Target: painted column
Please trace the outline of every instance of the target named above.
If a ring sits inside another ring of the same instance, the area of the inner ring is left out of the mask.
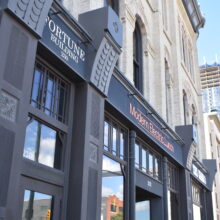
[[[67,219],[76,220],[96,220],[100,219],[101,207],[101,189],[102,167],[103,132],[104,114],[104,97],[88,83],[84,82],[77,85],[75,102],[73,132],[72,131],[73,141],[71,153],[71,158],[69,178],[68,200],[67,215]]]
[[[136,132],[132,130],[129,134],[129,170],[129,206],[129,219],[131,220],[135,220],[135,213],[136,193],[136,189],[135,184],[136,186],[135,179],[135,146]]]
[[[163,157],[163,197],[164,201],[163,199],[164,205],[164,220],[168,220],[168,162],[167,157]]]

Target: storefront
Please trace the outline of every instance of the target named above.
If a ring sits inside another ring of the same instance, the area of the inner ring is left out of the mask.
[[[129,220],[156,219],[196,219],[199,214],[201,219],[209,219],[212,211],[211,198],[212,173],[214,169],[208,161],[202,171],[206,183],[193,173],[191,147],[192,134],[181,136],[181,128],[175,132],[170,128],[143,97],[115,66],[122,47],[122,26],[116,14],[109,8],[102,8],[79,16],[79,22],[73,19],[59,3],[48,1],[43,6],[36,23],[31,23],[30,18],[33,14],[27,7],[25,11],[12,1],[6,1],[1,9],[0,36],[0,71],[0,135],[1,139],[0,158],[1,175],[5,181],[0,181],[1,190],[0,197],[0,219],[66,219],[87,220],[100,219],[104,220],[123,219]],[[204,196],[198,197],[198,191]],[[100,22],[99,26],[94,24]]]

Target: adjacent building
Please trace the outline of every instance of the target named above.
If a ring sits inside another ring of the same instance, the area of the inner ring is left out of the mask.
[[[214,159],[216,160],[217,168],[217,172],[214,181],[214,183],[212,195],[213,201],[214,219],[216,220],[220,219],[220,168],[220,117],[218,113],[217,112],[214,112],[210,113],[205,113],[204,116],[205,133],[206,141],[206,158],[209,159]]]
[[[206,113],[214,111],[220,112],[220,101],[219,103],[220,97],[220,65],[217,63],[215,63],[211,65],[205,64],[201,66],[200,67],[200,75],[202,88],[203,108],[203,112]]]
[[[202,117],[199,75],[196,44],[199,30],[204,24],[204,20],[196,0],[161,1],[157,0],[138,1],[90,0],[33,0],[6,0],[0,2],[0,177],[0,219],[13,220],[23,219],[28,220],[36,217],[57,220],[105,220],[109,219],[140,220],[145,219],[176,220],[213,220],[212,186],[216,168],[214,160],[202,160],[205,153],[203,122]]]

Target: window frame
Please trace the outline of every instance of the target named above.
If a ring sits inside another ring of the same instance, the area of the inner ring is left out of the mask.
[[[68,112],[69,106],[68,101],[70,97],[70,95],[71,83],[66,79],[47,63],[45,62],[41,59],[37,57],[35,63],[33,74],[32,84],[30,100],[30,105],[33,107],[38,109],[47,115],[53,118],[62,123],[67,124],[68,120]],[[57,97],[57,92],[60,88],[61,83],[65,83],[66,88],[63,115],[63,119],[60,120],[53,115],[57,115],[58,118],[59,116],[59,112],[56,112],[55,108],[58,108],[54,104],[57,103],[55,100]],[[52,96],[54,96],[51,102],[51,105],[53,101],[53,107],[53,110],[49,109],[50,113],[51,114],[48,114],[44,111],[47,110],[46,103],[47,89],[47,85],[46,83],[50,77],[51,76],[53,76],[54,80],[53,85],[55,88],[53,86],[53,92]],[[40,84],[41,84],[38,89],[38,95],[40,92],[40,103],[37,102],[37,100],[33,100],[33,95],[35,80],[35,73],[37,69],[41,74],[41,80]],[[34,103],[38,106],[34,106],[33,104]]]
[[[135,27],[133,34],[133,79],[134,85],[142,94],[143,92],[143,47],[141,30],[137,21],[136,20]]]
[[[137,144],[139,147],[139,164],[137,164],[136,159],[135,157],[135,168],[143,173],[148,176],[156,180],[157,181],[161,182],[162,180],[162,165],[161,167],[162,160],[162,156],[151,148],[147,143],[143,142],[140,138],[136,138],[135,145]],[[143,165],[142,158],[143,160],[142,152],[143,152],[142,150],[146,151],[146,171],[143,170],[142,163]],[[151,173],[150,174],[149,167],[149,155],[152,155],[153,157],[153,172]],[[156,158],[158,162],[158,172],[156,172],[155,167],[155,162]],[[158,175],[155,174],[158,173]]]
[[[110,146],[106,146],[104,142],[103,145],[103,154],[109,157],[114,160],[123,164],[127,164],[127,160],[126,162],[128,151],[127,153],[128,147],[126,147],[128,144],[128,129],[123,126],[118,120],[111,116],[107,113],[105,113],[104,122],[104,140],[105,138],[105,123],[107,122],[109,126],[108,127],[108,145]],[[120,138],[120,134],[123,134],[124,136],[124,153],[123,158],[121,157],[120,150],[120,145],[121,141]],[[113,154],[112,146],[113,144],[113,128],[116,128],[116,154]]]

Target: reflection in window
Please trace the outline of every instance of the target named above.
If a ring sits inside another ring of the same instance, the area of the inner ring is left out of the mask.
[[[105,120],[104,125],[104,150],[121,159],[122,160],[124,160],[125,142],[125,139],[126,135],[125,130],[118,124],[114,122],[109,118]]]
[[[148,200],[146,201],[136,202],[136,219],[139,220],[150,220],[150,201]]]
[[[139,162],[140,164],[139,159],[139,145],[137,144],[135,144],[135,164],[138,169],[139,167]]]
[[[124,137],[124,133],[120,132],[120,159],[123,159],[124,157],[124,143],[125,145]]]
[[[110,220],[108,219],[115,220],[113,219],[123,220],[123,216],[124,198],[123,193],[124,183],[124,179],[122,174],[121,167],[120,163],[117,162],[105,156],[103,156],[102,177],[102,194],[101,215],[101,219],[104,220]]]
[[[31,118],[28,125],[26,129],[26,134],[24,148],[23,156],[26,158],[30,159],[45,165],[59,169],[61,168],[62,143],[61,138],[62,134],[58,134],[60,133],[53,129],[32,118]]]
[[[147,161],[146,154],[146,150],[142,149],[142,169],[145,173],[147,169]]]
[[[39,63],[37,63],[35,68],[34,75],[32,90],[31,102],[32,106],[33,106],[45,112],[46,114],[51,116],[64,123],[66,122],[66,112],[67,104],[68,100],[67,100],[69,85],[61,78],[55,75],[48,69]]]
[[[104,124],[104,146],[105,150],[107,150],[108,152],[109,148],[108,150],[109,146],[109,126],[108,122],[105,121]]]
[[[24,198],[22,216],[22,220],[29,220],[40,219],[51,220],[52,218],[52,212],[53,198],[51,195],[43,194],[41,193],[28,190],[25,190],[24,194]]]
[[[116,155],[117,147],[117,131],[115,127],[113,127],[113,131],[112,146],[112,151],[113,155]]]
[[[154,174],[157,179],[159,179],[159,159],[157,158],[155,158],[155,170]]]
[[[153,175],[153,155],[151,154],[149,154],[149,167],[148,172],[149,170],[149,175]]]

